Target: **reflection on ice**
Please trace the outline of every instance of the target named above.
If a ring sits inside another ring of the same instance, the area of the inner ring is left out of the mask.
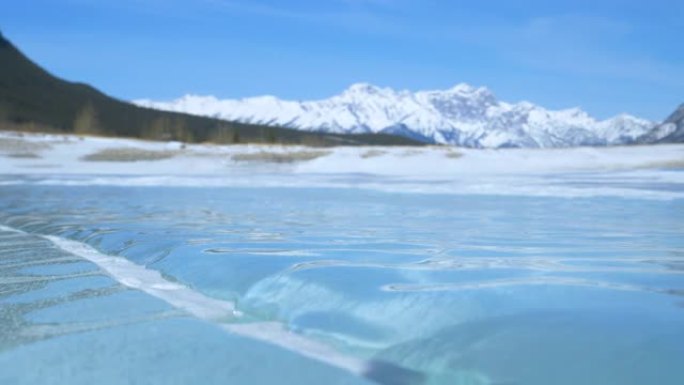
[[[128,375],[145,376],[152,383],[178,383],[201,377],[204,383],[281,383],[285,375],[290,383],[325,383],[450,384],[678,384],[684,376],[679,362],[684,362],[681,295],[684,290],[684,272],[681,267],[684,244],[683,201],[592,197],[581,199],[387,193],[355,189],[114,187],[42,186],[36,181],[3,187],[0,211],[0,253],[0,382],[32,384],[41,375],[62,383],[119,382]]]
[[[410,367],[431,373],[443,383],[476,384],[608,384],[612,385],[657,383],[662,384],[676,384],[684,374],[681,364],[683,349],[681,344],[684,334],[679,322],[657,317],[637,311],[608,312],[594,308],[591,312],[577,312],[559,311],[555,312],[533,311],[515,315],[496,317],[474,322],[468,322],[445,328],[433,334],[395,345],[377,354],[379,358],[401,362]]]

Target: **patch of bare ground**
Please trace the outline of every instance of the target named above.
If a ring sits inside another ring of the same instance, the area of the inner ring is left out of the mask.
[[[331,154],[329,151],[308,151],[286,152],[281,153],[277,152],[270,152],[262,151],[260,152],[236,154],[232,156],[232,161],[245,162],[254,162],[277,163],[290,163],[308,161]]]
[[[19,157],[28,157],[20,155],[27,154],[34,154],[37,152],[51,148],[51,146],[47,143],[29,141],[19,138],[0,138],[0,153],[4,153],[6,156]]]
[[[381,156],[387,153],[386,151],[380,150],[368,150],[360,155],[360,157],[364,159],[376,157]]]
[[[53,164],[26,164],[28,165],[23,165],[17,166],[21,168],[32,169],[48,169],[59,168],[59,165]]]
[[[412,150],[406,150],[399,154],[399,156],[404,157],[409,157],[417,155],[423,152],[419,150],[410,149]]]
[[[657,162],[650,163],[643,166],[643,168],[649,168],[672,169],[684,169],[684,159],[680,160],[676,160]]]
[[[41,158],[41,156],[35,153],[31,152],[12,152],[14,153],[9,153],[4,156],[11,158],[26,159],[36,159]]]
[[[148,161],[162,160],[171,158],[177,155],[178,151],[158,151],[135,148],[123,148],[108,148],[85,156],[80,159],[87,161],[110,162],[125,162]]]
[[[452,159],[457,159],[462,157],[464,155],[459,152],[452,149],[447,149],[445,153],[445,157]]]

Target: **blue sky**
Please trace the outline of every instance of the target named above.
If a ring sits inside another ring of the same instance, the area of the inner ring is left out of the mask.
[[[684,101],[684,51],[681,40],[684,35],[684,1],[576,0],[461,1],[457,0],[278,0],[30,0],[5,2],[0,13],[0,30],[30,57],[60,77],[87,82],[116,97],[127,99],[143,98],[170,99],[187,93],[212,94],[224,99],[269,94],[292,99],[315,99],[335,95],[352,83],[363,82],[409,90],[449,88],[460,81],[490,88],[502,101],[528,100],[549,108],[581,107],[601,119],[624,111],[659,121]]]

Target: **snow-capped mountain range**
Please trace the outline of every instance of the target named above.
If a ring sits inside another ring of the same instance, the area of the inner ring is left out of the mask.
[[[597,120],[580,109],[549,110],[528,102],[510,103],[500,101],[486,88],[460,84],[446,90],[410,92],[360,83],[353,85],[338,95],[324,100],[308,101],[289,101],[270,96],[254,97],[236,100],[220,100],[212,96],[187,95],[175,100],[164,102],[145,100],[133,101],[138,105],[153,108],[221,118],[241,122],[277,125],[304,130],[340,133],[374,133],[381,132],[402,135],[427,142],[486,148],[515,147],[564,147],[588,145],[608,145],[633,143],[649,135],[662,136],[654,131],[657,123],[624,114],[605,120]]]

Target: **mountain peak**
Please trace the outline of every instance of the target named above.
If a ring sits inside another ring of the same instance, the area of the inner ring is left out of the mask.
[[[486,87],[476,87],[466,83],[459,83],[445,90],[438,90],[428,91],[428,93],[441,99],[450,99],[454,97],[471,100],[475,103],[486,105],[492,105],[497,103],[497,100],[494,94]]]
[[[365,93],[369,94],[376,93],[382,90],[381,88],[372,84],[364,82],[358,82],[360,83],[355,83],[348,87],[345,93]]]
[[[683,121],[684,119],[684,103],[683,103],[679,105],[679,107],[664,121],[667,123],[678,123]]]
[[[393,98],[398,94],[394,89],[387,87],[381,87],[368,83],[363,82],[353,84],[350,86],[340,94],[332,98],[335,99],[352,100],[356,103],[378,98]]]
[[[613,121],[634,122],[648,122],[650,121],[640,118],[639,118],[627,113],[621,113],[617,115],[616,115],[609,119],[607,119]]]
[[[462,94],[476,94],[493,96],[493,93],[486,87],[481,86],[477,87],[471,85],[467,83],[461,83],[457,84],[450,88],[442,92]]]
[[[448,89],[447,91],[455,92],[460,93],[471,93],[476,92],[477,88],[469,84],[461,82]]]

